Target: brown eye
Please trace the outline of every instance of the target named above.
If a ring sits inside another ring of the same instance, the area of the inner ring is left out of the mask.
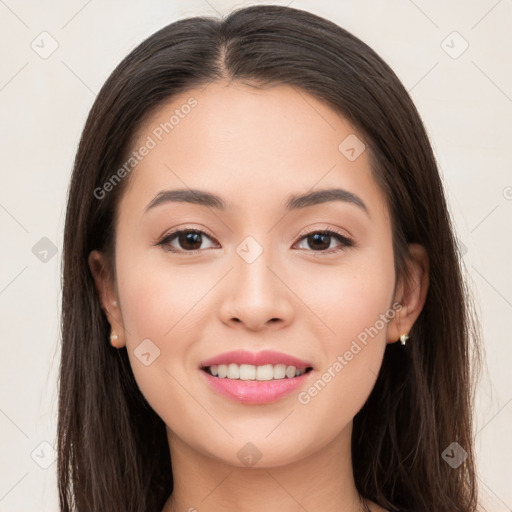
[[[328,233],[315,233],[307,236],[308,244],[311,248],[321,250],[326,250],[330,247],[331,237]]]
[[[326,230],[328,231],[320,231],[312,232],[303,236],[301,240],[307,240],[307,246],[315,252],[328,252],[326,253],[336,252],[344,249],[344,248],[353,246],[353,241],[341,234],[334,231]],[[338,242],[338,247],[330,248],[331,244],[333,240]]]
[[[194,250],[199,249],[202,243],[202,238],[200,233],[194,232],[181,232],[177,238],[178,241],[181,247],[185,249]]]
[[[179,230],[172,233],[167,236],[160,242],[157,244],[164,247],[164,249],[173,252],[194,252],[200,250],[205,238],[209,239],[211,238],[202,231],[189,229],[187,230]],[[175,246],[177,242],[178,247]]]

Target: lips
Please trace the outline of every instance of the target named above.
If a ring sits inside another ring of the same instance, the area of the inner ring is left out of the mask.
[[[217,394],[232,401],[248,405],[258,405],[271,404],[290,396],[294,392],[307,385],[311,378],[312,372],[303,374],[298,377],[267,381],[247,380],[234,380],[227,378],[219,378],[212,376],[204,371],[199,371],[200,377]]]
[[[287,354],[269,350],[266,350],[255,353],[244,350],[238,350],[227,352],[201,362],[201,368],[209,367],[215,365],[228,365],[232,363],[240,365],[244,364],[256,366],[271,365],[277,365],[282,364],[288,366],[293,366],[298,369],[314,368],[312,363]]]

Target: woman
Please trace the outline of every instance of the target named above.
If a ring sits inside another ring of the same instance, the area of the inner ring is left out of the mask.
[[[236,10],[222,20],[200,17],[173,22],[143,42],[115,69],[96,98],[83,132],[69,190],[63,255],[62,357],[59,402],[59,484],[61,511],[317,511],[476,511],[478,504],[472,433],[471,405],[480,354],[473,317],[461,275],[455,240],[434,155],[417,111],[395,74],[366,44],[333,23],[299,9],[262,5]]]

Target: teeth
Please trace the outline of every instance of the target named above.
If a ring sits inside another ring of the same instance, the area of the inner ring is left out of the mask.
[[[262,381],[275,380],[299,376],[305,373],[305,369],[298,369],[294,366],[287,366],[283,364],[273,365],[270,364],[259,366],[244,364],[239,365],[232,363],[228,365],[212,365],[209,369],[211,374],[220,378],[224,378],[244,380],[255,380]]]
[[[242,380],[255,380],[257,376],[257,367],[250,365],[242,364],[239,368],[239,379]],[[239,366],[234,364],[233,364],[233,366]]]
[[[235,364],[230,364],[227,368],[227,378],[232,379],[239,379],[240,377],[240,368]]]

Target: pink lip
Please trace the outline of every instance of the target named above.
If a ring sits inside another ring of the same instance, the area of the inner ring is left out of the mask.
[[[265,381],[247,380],[248,381],[214,377],[202,369],[200,372],[204,377],[209,385],[219,393],[225,396],[247,404],[265,404],[274,402],[285,396],[303,385],[312,372],[305,373],[298,377],[281,379],[269,381]]]
[[[245,350],[238,350],[221,354],[202,362],[201,367],[223,364],[227,365],[232,363],[239,364],[247,364],[257,366],[269,364],[275,365],[282,364],[289,366],[294,366],[298,369],[303,369],[314,366],[311,363],[286,354],[268,350],[261,351],[257,353],[250,352]]]

